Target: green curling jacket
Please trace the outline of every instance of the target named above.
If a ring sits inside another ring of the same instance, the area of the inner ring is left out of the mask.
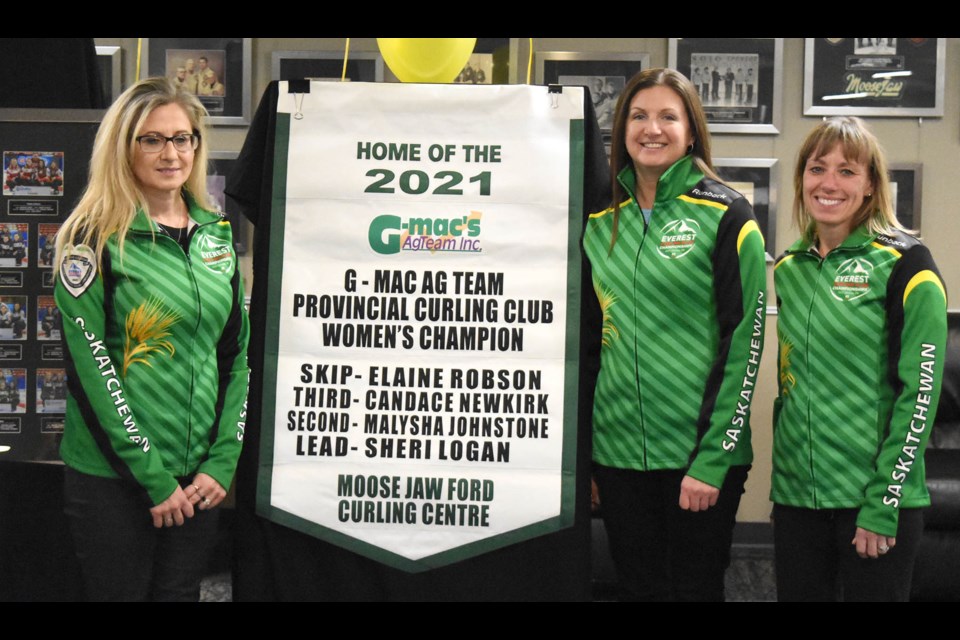
[[[661,175],[649,224],[645,222],[635,199],[634,169],[627,167],[617,178],[631,197],[621,204],[617,239],[611,250],[613,208],[591,215],[582,241],[592,269],[594,287],[603,315],[601,365],[595,392],[593,416],[593,459],[603,465],[637,470],[682,469],[697,479],[719,488],[731,466],[751,463],[750,410],[763,346],[766,297],[765,251],[763,239],[749,203],[737,192],[704,176],[686,156]]]
[[[778,308],[779,392],[775,407],[773,466],[771,499],[778,504],[815,509],[858,508],[857,526],[881,535],[896,536],[899,508],[929,506],[930,498],[926,487],[923,454],[933,423],[940,392],[946,339],[946,294],[930,252],[915,238],[899,232],[891,236],[871,234],[861,226],[837,248],[822,258],[807,241],[797,241],[775,264],[775,281]]]
[[[62,313],[69,391],[61,456],[66,464],[81,472],[97,476],[128,478],[141,486],[155,505],[169,497],[177,487],[176,477],[205,472],[228,490],[236,468],[245,429],[248,372],[246,356],[249,326],[244,305],[244,293],[229,222],[190,203],[190,216],[197,224],[190,232],[189,253],[140,211],[127,234],[122,256],[116,234],[108,239],[99,268],[93,250],[83,244],[67,249],[56,281],[55,300]]]

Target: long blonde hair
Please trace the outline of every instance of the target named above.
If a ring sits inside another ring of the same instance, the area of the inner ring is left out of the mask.
[[[861,208],[855,215],[853,221],[853,228],[866,224],[871,233],[889,235],[898,229],[916,236],[914,231],[906,230],[896,217],[885,154],[877,138],[860,118],[848,116],[826,118],[809,132],[798,154],[794,177],[794,187],[793,220],[805,241],[812,242],[816,234],[816,222],[803,205],[803,180],[808,160],[821,158],[837,146],[847,161],[858,161],[866,167],[873,187],[870,194],[865,196]]]
[[[172,104],[180,105],[187,115],[194,134],[200,136],[200,144],[195,151],[192,170],[183,188],[200,207],[213,210],[206,187],[208,157],[204,119],[206,110],[196,97],[165,77],[152,77],[141,80],[123,92],[107,111],[96,134],[88,175],[88,183],[79,202],[57,234],[55,266],[58,270],[63,260],[65,248],[78,244],[91,245],[99,265],[108,239],[113,233],[118,235],[122,255],[125,237],[139,209],[149,214],[148,203],[133,172],[133,160],[137,144],[135,138],[143,123],[157,107]]]

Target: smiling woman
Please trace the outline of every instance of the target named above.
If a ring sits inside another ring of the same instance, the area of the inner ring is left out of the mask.
[[[217,531],[217,509],[232,481],[242,443],[245,420],[248,324],[229,224],[211,210],[206,191],[207,151],[202,143],[204,110],[196,98],[166,78],[148,78],[127,89],[107,112],[96,136],[87,190],[57,236],[55,300],[63,315],[63,336],[66,343],[69,393],[61,455],[68,468],[65,474],[66,509],[89,600],[197,600],[208,553]]]
[[[779,392],[775,407],[772,491],[778,599],[788,601],[871,600],[905,600],[909,597],[913,566],[923,528],[922,508],[931,504],[925,481],[923,454],[939,399],[946,337],[946,297],[938,270],[926,246],[897,222],[893,209],[886,160],[878,141],[859,118],[831,118],[815,126],[800,149],[794,176],[794,219],[802,235],[774,265],[778,306]]]
[[[766,282],[764,243],[750,206],[744,197],[721,182],[712,169],[709,132],[698,94],[688,79],[671,69],[648,69],[631,78],[617,104],[611,152],[613,206],[590,216],[583,240],[601,316],[601,367],[594,396],[593,423],[594,477],[623,599],[703,601],[724,600],[724,574],[729,561],[732,529],[752,457],[749,411],[762,346]]]

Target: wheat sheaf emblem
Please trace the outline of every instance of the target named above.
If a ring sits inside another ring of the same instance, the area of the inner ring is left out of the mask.
[[[796,384],[796,380],[794,376],[790,371],[791,366],[790,357],[794,347],[787,338],[780,336],[779,343],[779,353],[780,369],[779,374],[780,382],[780,386],[783,395],[787,395]]]
[[[595,281],[594,284],[594,289],[600,305],[602,313],[602,326],[601,341],[603,346],[609,347],[612,341],[619,338],[619,332],[613,323],[611,317],[610,309],[616,301],[616,296],[610,291],[604,288],[600,283]]]
[[[181,319],[177,313],[166,309],[161,301],[155,297],[143,302],[127,315],[125,325],[126,335],[124,347],[124,357],[123,372],[125,377],[129,367],[136,362],[152,367],[150,359],[155,353],[165,349],[172,358],[176,350],[167,338],[171,335],[169,329]]]

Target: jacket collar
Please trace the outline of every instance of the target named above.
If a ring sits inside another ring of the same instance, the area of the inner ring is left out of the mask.
[[[671,200],[693,188],[704,176],[693,162],[693,156],[688,154],[679,159],[664,172],[658,182],[655,204]],[[624,167],[618,175],[618,180],[630,196],[635,200],[636,178],[632,163]]]
[[[865,247],[876,239],[877,234],[870,233],[865,224],[861,225],[852,231],[836,249],[841,250],[859,249]],[[785,253],[803,253],[807,252],[818,255],[815,250],[816,241],[810,241],[800,238],[787,249]]]
[[[208,211],[200,207],[189,194],[185,190],[183,193],[188,206],[189,216],[198,226],[203,224],[220,220],[222,218],[218,214]],[[159,230],[156,222],[151,219],[142,209],[138,209],[134,219],[129,228],[134,231],[147,232],[155,232]]]

